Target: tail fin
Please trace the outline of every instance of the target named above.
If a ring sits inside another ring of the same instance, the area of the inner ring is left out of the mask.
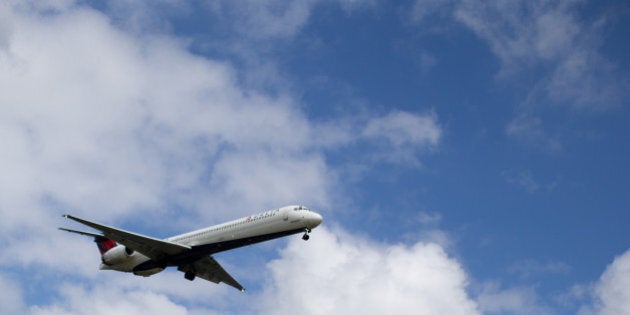
[[[100,236],[94,238],[94,242],[96,242],[99,250],[102,256],[104,254],[112,248],[118,245],[117,244],[114,240],[113,240]]]
[[[87,236],[91,236],[94,237],[94,242],[96,242],[99,250],[101,254],[102,255],[112,248],[118,245],[117,244],[114,240],[112,240],[107,238],[102,235],[94,233],[80,231],[63,228],[58,228],[65,231],[83,235]]]

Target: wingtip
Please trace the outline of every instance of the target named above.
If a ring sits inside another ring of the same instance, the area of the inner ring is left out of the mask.
[[[70,214],[63,214],[62,217],[65,218],[69,219],[74,220],[76,221],[78,218]]]

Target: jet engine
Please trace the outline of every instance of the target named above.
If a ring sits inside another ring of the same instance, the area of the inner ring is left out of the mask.
[[[122,245],[119,245],[106,252],[102,255],[102,262],[106,265],[115,265],[127,262],[134,255],[134,251]]]

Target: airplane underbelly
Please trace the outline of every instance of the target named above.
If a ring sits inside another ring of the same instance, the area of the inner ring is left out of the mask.
[[[149,258],[139,253],[134,253],[130,256],[128,256],[118,262],[114,264],[108,264],[102,263],[99,269],[104,270],[113,270],[125,272],[133,272],[137,266],[150,260]],[[160,272],[158,271],[153,273]]]
[[[133,271],[134,274],[140,276],[147,277],[155,274],[160,272],[164,270],[165,269],[160,267],[156,267],[154,268],[153,268],[145,270],[139,270]]]

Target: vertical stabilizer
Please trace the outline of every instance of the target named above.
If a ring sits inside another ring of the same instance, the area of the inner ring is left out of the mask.
[[[94,242],[96,242],[101,255],[105,254],[108,251],[112,248],[116,246],[117,246],[116,242],[110,239],[103,237],[99,236],[94,238]]]

